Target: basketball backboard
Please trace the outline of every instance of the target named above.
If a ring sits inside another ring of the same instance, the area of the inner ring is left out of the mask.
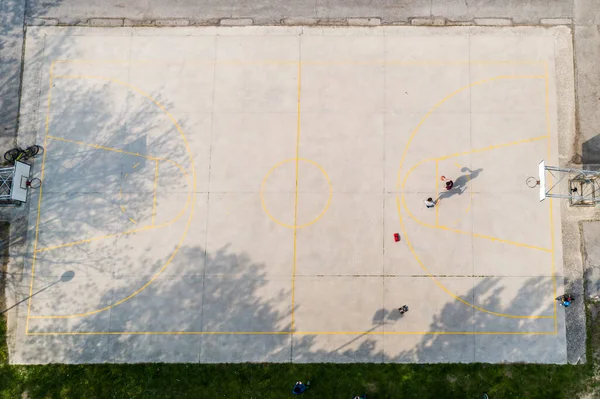
[[[30,177],[31,165],[22,162],[16,161],[14,167],[14,172],[12,181],[11,192],[11,200],[23,202],[27,202],[27,194],[28,190],[27,183]]]

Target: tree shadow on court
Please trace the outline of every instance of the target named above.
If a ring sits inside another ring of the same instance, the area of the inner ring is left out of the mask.
[[[33,193],[23,211],[29,216],[11,220],[11,261],[4,279],[7,290],[7,303],[17,303],[30,293],[30,272],[34,259],[34,245],[42,249],[73,243],[68,252],[59,248],[37,253],[34,290],[55,279],[65,268],[74,269],[78,277],[97,275],[100,281],[110,276],[123,249],[117,246],[117,237],[122,233],[136,228],[137,222],[143,228],[150,223],[158,157],[162,161],[160,177],[165,192],[190,197],[192,188],[192,160],[178,129],[157,104],[121,85],[105,81],[66,80],[54,79],[50,113],[46,107],[48,72],[49,64],[44,60],[69,48],[67,43],[57,40],[42,49],[29,48],[30,62],[26,77],[33,80],[25,91],[27,102],[40,104],[21,124],[19,139],[22,146],[36,143],[43,144],[46,133],[58,139],[46,139],[43,187],[38,223],[38,192]],[[72,301],[59,284],[35,299],[44,302],[44,296],[57,303]],[[27,301],[10,312],[11,320],[23,319],[27,312]],[[165,110],[176,109],[173,103],[159,94],[151,93]],[[112,297],[127,296],[124,289],[110,292],[110,298],[101,298],[100,303],[112,303]],[[67,75],[81,73],[68,64],[53,72]],[[93,296],[99,287],[92,285],[79,287],[77,295],[86,296],[85,288]],[[141,272],[147,280],[159,270],[152,265]],[[33,159],[35,175],[40,177],[42,158]],[[101,246],[95,238],[115,236],[107,245]],[[178,115],[177,124],[188,127],[187,115]],[[11,336],[22,334],[15,323],[10,322]],[[74,323],[67,321],[55,324],[63,330]],[[178,255],[180,259],[185,252],[183,247]],[[158,154],[152,152],[156,147],[162,151]],[[250,261],[241,257],[238,263]],[[133,110],[127,104],[136,104]],[[169,200],[159,198],[157,202]]]
[[[597,169],[600,164],[600,135],[597,135],[592,138],[582,143],[582,152],[581,156],[575,156],[571,161],[577,164],[583,164],[583,168],[590,168]]]
[[[173,274],[167,269],[154,281],[134,297],[104,312],[84,317],[65,320],[46,320],[38,331],[121,332],[126,334],[107,335],[35,336],[21,337],[18,361],[28,363],[64,362],[69,363],[88,362],[92,363],[105,362],[127,363],[144,362],[226,362],[259,361],[284,362],[290,360],[290,336],[284,332],[290,330],[290,293],[289,284],[273,286],[273,278],[268,277],[265,264],[253,262],[247,254],[233,252],[229,245],[207,254],[201,246],[183,246],[176,255],[177,264],[171,265],[178,270]],[[134,273],[113,278],[114,289],[105,292],[99,302],[106,303],[128,296],[147,278],[138,264]],[[91,279],[85,288],[91,292],[99,288]],[[264,335],[252,334],[262,332],[273,333]],[[150,244],[144,250],[153,251]],[[208,330],[206,335],[196,333]],[[156,261],[164,262],[168,256]]]
[[[457,363],[487,362],[492,363],[515,362],[539,362],[560,363],[566,360],[566,348],[559,344],[562,335],[534,335],[529,332],[554,331],[553,320],[513,319],[483,312],[451,298],[438,310],[431,314],[416,314],[421,305],[414,302],[427,302],[429,297],[425,294],[417,298],[407,298],[406,302],[411,310],[402,316],[396,307],[383,308],[376,311],[372,318],[372,328],[362,334],[337,336],[335,343],[327,336],[314,336],[294,337],[294,353],[306,351],[306,361],[328,362]],[[537,277],[523,278],[518,290],[509,292],[502,284],[502,278],[483,278],[460,297],[469,303],[475,303],[477,307],[503,314],[527,316],[553,315],[554,298],[547,294],[552,292],[552,282],[550,278]],[[571,312],[582,311],[582,303],[578,303],[565,310]],[[371,331],[384,331],[384,335],[371,335]],[[512,335],[511,332],[524,332],[524,335]],[[467,334],[452,334],[452,332],[467,332]],[[565,312],[564,308],[559,307],[557,312]],[[473,335],[473,332],[484,332],[480,335]],[[421,334],[424,330],[432,334]],[[406,331],[410,333],[393,334]]]
[[[468,185],[472,180],[476,179],[483,170],[481,167],[475,170],[472,170],[467,167],[463,167],[461,170],[464,174],[455,179],[453,182],[454,183],[452,189],[440,193],[435,202],[445,199],[449,198],[455,195],[461,195],[468,189]]]

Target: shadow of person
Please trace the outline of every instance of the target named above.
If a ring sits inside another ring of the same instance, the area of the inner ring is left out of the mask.
[[[461,168],[461,172],[468,172],[458,177],[454,182],[452,189],[446,191],[439,194],[438,198],[436,199],[436,203],[441,200],[449,198],[455,195],[462,195],[466,190],[470,181],[478,177],[482,171],[482,167],[476,170],[472,170],[467,167]]]

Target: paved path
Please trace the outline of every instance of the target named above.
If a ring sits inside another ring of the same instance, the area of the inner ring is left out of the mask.
[[[1,0],[0,5],[0,143],[3,151],[7,146],[12,146],[17,132],[17,122],[19,106],[19,101],[21,66],[23,41],[25,2],[20,0]]]
[[[516,23],[538,24],[542,18],[570,18],[573,13],[573,4],[571,0],[532,0],[517,3],[501,2],[494,3],[484,0],[461,1],[429,0],[370,1],[352,0],[280,0],[270,1],[230,0],[226,1],[210,0],[200,2],[192,0],[183,0],[175,3],[162,0],[154,0],[126,2],[119,0],[107,0],[100,3],[93,1],[61,0],[48,7],[48,1],[40,0],[29,1],[28,18],[55,18],[62,21],[79,21],[91,18],[123,18],[143,20],[176,18],[197,21],[224,18],[252,18],[257,24],[276,24],[285,18],[302,18],[335,19],[379,17],[385,23],[407,21],[411,18],[444,17],[456,21],[464,21],[476,18],[510,18]]]

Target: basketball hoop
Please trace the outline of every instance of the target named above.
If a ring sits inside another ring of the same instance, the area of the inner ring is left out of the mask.
[[[540,185],[540,180],[532,176],[531,176],[526,179],[526,183],[529,188],[534,188]]]
[[[34,189],[37,189],[42,186],[40,185],[42,184],[41,180],[37,178],[32,178],[34,179],[28,180],[26,182],[26,187]]]

